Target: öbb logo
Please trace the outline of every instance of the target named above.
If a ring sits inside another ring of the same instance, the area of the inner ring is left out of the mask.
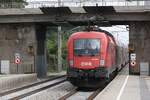
[[[90,62],[81,62],[81,66],[92,66],[92,63]]]

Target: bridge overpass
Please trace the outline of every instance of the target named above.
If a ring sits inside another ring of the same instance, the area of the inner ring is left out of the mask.
[[[147,55],[150,51],[149,43],[150,41],[149,27],[150,25],[150,7],[148,6],[85,6],[81,7],[55,7],[29,8],[22,8],[4,9],[0,9],[0,36],[1,40],[4,44],[1,47],[5,49],[5,53],[1,54],[2,58],[0,59],[7,59],[10,61],[10,65],[13,70],[12,74],[17,72],[15,70],[16,66],[13,62],[14,58],[14,54],[19,52],[22,56],[23,63],[19,65],[20,71],[22,66],[36,66],[38,77],[45,77],[47,68],[45,67],[47,66],[46,61],[46,56],[45,41],[46,27],[49,26],[57,26],[72,25],[74,26],[87,25],[89,21],[93,24],[102,25],[129,25],[129,41],[132,46],[135,50],[135,52],[137,55],[137,67],[133,68],[130,68],[130,72],[133,74],[139,74],[140,72],[140,63],[144,62],[149,63],[150,63],[150,59],[148,55]],[[30,48],[31,46],[34,52],[26,52],[26,49]],[[10,57],[6,56],[7,53],[9,53]],[[10,44],[10,40],[13,44]],[[7,49],[10,48],[12,49]]]
[[[148,21],[150,20],[149,16],[150,8],[149,6],[129,6],[131,7],[125,6],[127,7],[121,6],[97,6],[99,7],[93,6],[86,6],[82,7],[50,7],[36,8],[32,9],[30,8],[14,9],[0,9],[0,23],[21,23],[26,22],[24,23],[37,22],[48,23],[53,25],[56,24],[56,25],[59,23],[67,23],[75,25],[86,24],[89,20],[94,21],[108,21],[112,24],[124,24],[128,23],[132,21]]]

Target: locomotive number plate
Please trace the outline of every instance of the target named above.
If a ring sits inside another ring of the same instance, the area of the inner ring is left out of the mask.
[[[92,66],[92,63],[90,62],[81,62],[81,66]]]

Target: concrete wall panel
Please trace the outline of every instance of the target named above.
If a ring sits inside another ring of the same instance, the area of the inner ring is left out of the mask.
[[[137,61],[137,65],[135,67],[131,67],[131,71],[134,73],[140,73],[140,63],[143,62],[150,63],[150,44],[149,46],[150,42],[150,22],[134,22],[130,23],[130,29],[129,40],[130,44],[133,44],[135,49],[135,52],[137,56],[136,63]]]
[[[10,62],[10,72],[13,73],[29,73],[35,71],[35,67],[34,63],[36,54],[36,44],[35,29],[35,25],[33,24],[1,24],[0,27],[0,60],[9,60]],[[18,71],[20,72],[17,72],[17,64],[15,64],[15,53],[19,53],[20,55],[21,62],[18,66]],[[28,50],[29,46],[32,46],[33,48],[33,52],[31,55]]]

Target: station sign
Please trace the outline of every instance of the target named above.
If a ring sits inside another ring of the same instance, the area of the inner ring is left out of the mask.
[[[15,59],[18,59],[16,58],[20,59],[20,54],[19,53],[15,53]]]

